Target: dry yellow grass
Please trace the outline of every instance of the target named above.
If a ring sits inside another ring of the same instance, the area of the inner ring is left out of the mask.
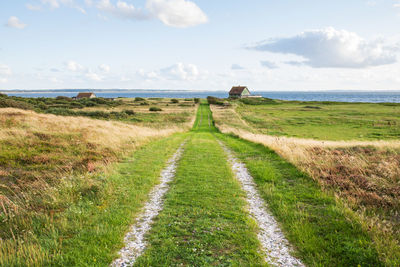
[[[29,229],[32,217],[42,213],[53,215],[53,213],[61,212],[66,203],[73,202],[75,197],[86,190],[92,190],[96,185],[96,180],[92,174],[103,170],[106,165],[119,159],[136,148],[152,140],[190,129],[194,119],[194,115],[190,122],[183,125],[160,129],[148,128],[112,121],[96,120],[83,117],[68,117],[45,114],[40,114],[30,111],[11,108],[1,108],[0,113],[0,217],[4,224],[0,228],[0,238],[13,240],[18,239],[20,235],[26,235],[25,229]],[[60,194],[60,189],[72,183],[77,193],[71,192],[70,199],[63,198]]]
[[[140,145],[140,140],[144,140],[153,137],[165,136],[175,132],[190,129],[190,124],[186,124],[186,129],[179,127],[171,127],[167,129],[156,130],[152,128],[141,127],[123,123],[112,121],[95,120],[83,117],[73,117],[59,116],[47,114],[41,114],[31,111],[9,108],[0,109],[0,122],[3,127],[0,126],[0,140],[18,139],[22,139],[28,136],[30,132],[40,131],[40,132],[53,134],[60,133],[78,133],[82,135],[85,140],[99,145],[103,147],[120,147],[124,144],[133,140]]]
[[[400,212],[400,140],[380,141],[323,141],[307,139],[272,136],[260,134],[243,121],[237,113],[232,109],[213,106],[212,110],[217,128],[224,133],[231,133],[249,141],[262,144],[272,149],[284,158],[312,177],[326,190],[333,192],[337,196],[337,200],[349,208],[349,214],[356,217],[371,235],[383,254],[388,253],[393,253],[400,256],[400,224],[399,220]]]

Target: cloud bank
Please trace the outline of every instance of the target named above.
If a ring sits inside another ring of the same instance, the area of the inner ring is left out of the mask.
[[[379,66],[397,62],[396,55],[398,50],[397,46],[387,45],[384,40],[367,41],[354,33],[343,30],[337,30],[331,27],[324,29],[306,31],[292,37],[283,38],[269,39],[248,47],[250,49],[285,54],[292,54],[306,58],[300,63],[316,68],[364,68],[372,66]]]

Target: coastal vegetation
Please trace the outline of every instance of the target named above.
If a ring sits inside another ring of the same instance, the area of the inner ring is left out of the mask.
[[[388,266],[396,265],[400,256],[400,237],[398,215],[400,211],[400,193],[398,186],[400,174],[400,141],[395,139],[398,129],[400,106],[395,104],[339,103],[306,102],[290,102],[274,100],[274,104],[246,104],[241,101],[232,101],[233,106],[228,108],[212,106],[213,114],[217,128],[225,133],[230,133],[247,140],[267,146],[318,182],[322,189],[335,195],[337,203],[342,203],[352,217],[356,218],[373,239],[381,258],[385,259]],[[380,131],[382,135],[372,134],[373,131]],[[326,136],[326,140],[320,139]]]
[[[2,222],[0,226],[0,265],[11,266],[107,266],[118,257],[117,253],[124,245],[124,235],[135,221],[149,197],[149,193],[160,180],[160,174],[177,148],[184,144],[184,150],[165,198],[163,208],[146,236],[147,248],[137,260],[134,266],[191,265],[211,265],[226,266],[237,265],[262,266],[266,264],[258,235],[258,225],[249,212],[245,201],[246,195],[232,170],[226,154],[219,141],[228,147],[247,168],[255,183],[258,192],[290,243],[291,254],[308,266],[396,266],[400,264],[398,211],[399,213],[400,142],[387,133],[387,140],[365,139],[339,141],[338,132],[333,132],[329,140],[312,139],[308,136],[313,127],[299,137],[290,136],[292,130],[285,120],[299,104],[315,112],[330,109],[331,103],[295,103],[268,99],[221,100],[210,107],[203,99],[197,107],[193,98],[175,103],[170,99],[143,99],[120,99],[117,106],[102,104],[80,108],[64,108],[72,114],[60,115],[49,114],[41,110],[37,113],[34,103],[29,109],[0,108],[0,214]],[[251,120],[252,116],[283,124],[281,131],[288,129],[286,135],[268,133],[268,124],[256,124]],[[328,121],[341,108],[354,110],[357,104],[341,104],[329,111],[332,116],[318,115]],[[381,110],[381,118],[391,118],[391,123],[397,120],[395,110]],[[368,116],[379,117],[378,112],[359,104],[361,112],[365,109]],[[110,115],[97,118],[83,112],[90,112]],[[151,113],[146,103],[163,110]],[[308,117],[299,112],[303,119],[312,121],[316,115]],[[172,115],[179,119],[163,121]],[[125,118],[116,117],[116,113],[124,113]],[[3,100],[20,101],[2,96]],[[344,121],[343,129],[352,124]],[[263,113],[272,108],[271,115]],[[143,120],[133,121],[132,116]]]
[[[47,265],[54,261],[60,252],[60,246],[70,244],[77,233],[85,230],[85,226],[92,221],[78,216],[82,209],[86,212],[96,210],[102,205],[114,204],[116,209],[122,209],[116,201],[117,191],[113,192],[115,184],[107,175],[115,169],[110,167],[148,142],[191,128],[191,123],[170,125],[169,128],[163,127],[156,129],[110,120],[96,120],[84,117],[66,116],[38,113],[28,110],[1,107],[0,112],[0,216],[1,220],[0,229],[0,266]],[[162,160],[167,154],[158,153],[157,156],[151,155],[152,160],[147,160],[151,166],[153,160]],[[129,182],[126,177],[118,178],[122,181]],[[146,166],[147,170],[159,171]],[[131,197],[136,199],[137,195]]]
[[[176,102],[170,99],[158,98],[155,99],[138,97],[134,98],[118,98],[114,99],[102,98],[85,98],[76,100],[68,97],[61,96],[54,98],[29,98],[0,95],[0,108],[9,107],[36,111],[34,112],[66,116],[79,116],[105,120],[114,120],[141,126],[160,128],[159,127],[166,128],[177,125],[184,127],[185,124],[190,123],[195,114],[196,106],[196,101],[192,99],[184,104],[179,104],[179,100]],[[158,114],[153,114],[155,110]]]

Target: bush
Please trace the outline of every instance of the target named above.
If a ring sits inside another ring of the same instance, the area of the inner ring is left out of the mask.
[[[147,106],[150,104],[147,102],[141,102],[140,105],[143,106]]]
[[[162,109],[157,107],[150,107],[149,110],[150,111],[154,112],[161,111],[162,111]]]
[[[194,98],[194,101],[196,104],[200,102],[200,99],[198,98]]]
[[[141,97],[136,97],[134,101],[136,102],[145,101],[145,99]]]
[[[57,96],[56,99],[57,100],[72,101],[72,98],[64,96]]]
[[[268,98],[243,98],[239,100],[241,101],[241,102],[248,105],[258,105],[273,104],[277,104],[275,100]]]
[[[179,100],[177,99],[171,99],[171,102],[174,103],[179,103]]]
[[[207,100],[209,104],[222,105],[224,104],[223,101],[222,101],[218,98],[212,96],[208,96],[207,99]]]
[[[7,95],[2,93],[0,93],[0,97],[7,97]]]
[[[187,98],[183,101],[192,101],[194,99],[188,98]]]
[[[128,115],[135,115],[135,112],[132,110],[124,110],[123,112],[127,114]]]
[[[34,108],[33,105],[30,104],[25,102],[20,101],[16,101],[11,99],[3,98],[3,96],[0,100],[0,108],[10,107],[15,108],[23,109],[28,110],[30,110]]]

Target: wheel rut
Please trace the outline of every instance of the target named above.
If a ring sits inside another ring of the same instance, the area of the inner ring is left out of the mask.
[[[149,200],[145,205],[142,212],[138,216],[134,225],[132,225],[129,231],[125,236],[124,240],[125,246],[119,251],[120,257],[110,265],[114,267],[119,266],[132,266],[138,257],[143,253],[147,246],[147,242],[145,236],[150,230],[155,218],[163,208],[164,197],[169,189],[169,184],[174,178],[177,166],[184,150],[184,147],[187,141],[184,141],[179,147],[173,156],[169,160],[165,169],[163,169],[160,175],[160,183],[153,188],[149,195]]]

